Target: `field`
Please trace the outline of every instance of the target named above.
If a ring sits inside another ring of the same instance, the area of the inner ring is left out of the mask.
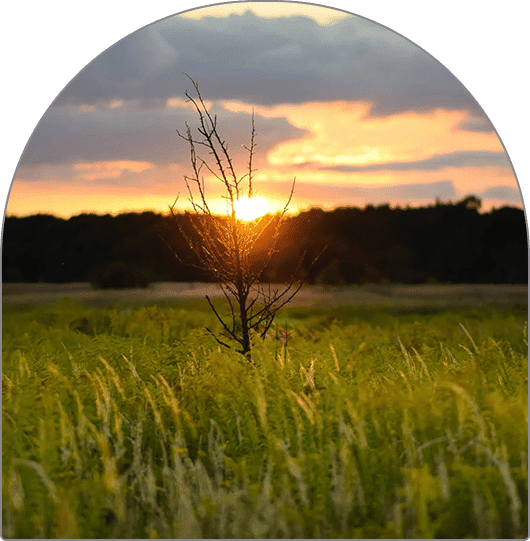
[[[218,328],[204,301],[191,298],[118,298],[108,295],[56,299],[47,289],[42,304],[35,296],[21,301],[14,289],[3,292],[3,402],[2,506],[4,538],[522,538],[528,537],[527,436],[527,288],[513,289],[446,289],[447,296],[436,297],[436,285],[421,292],[389,287],[332,291],[305,290],[298,303],[282,310],[264,342],[256,342],[251,366],[237,353],[220,348],[204,327]]]

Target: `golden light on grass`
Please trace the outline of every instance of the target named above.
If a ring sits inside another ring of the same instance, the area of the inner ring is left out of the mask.
[[[234,203],[237,219],[244,221],[251,221],[264,215],[269,211],[269,206],[266,200],[261,197],[253,197],[251,198],[241,198]]]

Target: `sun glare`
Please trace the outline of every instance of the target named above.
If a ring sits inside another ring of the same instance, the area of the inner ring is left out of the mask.
[[[244,221],[250,221],[260,217],[266,214],[269,208],[267,201],[264,198],[259,197],[255,198],[241,198],[237,201],[234,202],[237,219]]]

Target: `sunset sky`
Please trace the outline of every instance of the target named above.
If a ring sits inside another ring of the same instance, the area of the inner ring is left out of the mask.
[[[511,164],[494,130],[478,103],[452,74],[433,58],[402,37],[370,21],[335,10],[300,4],[245,2],[195,10],[166,19],[135,32],[101,54],[67,85],[44,115],[29,142],[18,167],[7,208],[7,215],[24,215],[44,212],[68,217],[82,212],[165,211],[179,192],[181,209],[187,205],[183,175],[190,172],[188,148],[174,130],[197,122],[183,92],[192,88],[182,71],[198,80],[202,94],[210,103],[241,174],[245,173],[246,157],[242,144],[248,144],[253,109],[257,133],[256,180],[257,194],[267,199],[274,210],[283,204],[294,177],[298,180],[291,208],[294,212],[311,207],[363,206],[367,204],[426,205],[438,199],[455,201],[471,193],[481,198],[486,209],[506,205],[523,206]],[[209,193],[214,201],[220,201],[219,183],[206,178]]]

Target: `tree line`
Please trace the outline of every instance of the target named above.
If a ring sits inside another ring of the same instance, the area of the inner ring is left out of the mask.
[[[295,273],[306,278],[306,282],[334,285],[372,283],[528,283],[528,245],[524,211],[518,208],[504,207],[487,212],[479,212],[481,200],[470,196],[456,203],[440,203],[418,208],[392,208],[388,205],[338,208],[330,212],[315,208],[284,219],[279,228],[275,256],[260,278],[265,282],[288,282]],[[144,212],[109,215],[83,214],[66,219],[41,214],[25,217],[5,217],[2,253],[3,282],[46,282],[57,283],[89,281],[96,287],[143,287],[154,281],[209,281],[210,277],[194,266],[195,256],[182,234],[193,219],[193,215],[171,215]],[[265,257],[270,247],[266,233],[255,248],[254,258]]]

